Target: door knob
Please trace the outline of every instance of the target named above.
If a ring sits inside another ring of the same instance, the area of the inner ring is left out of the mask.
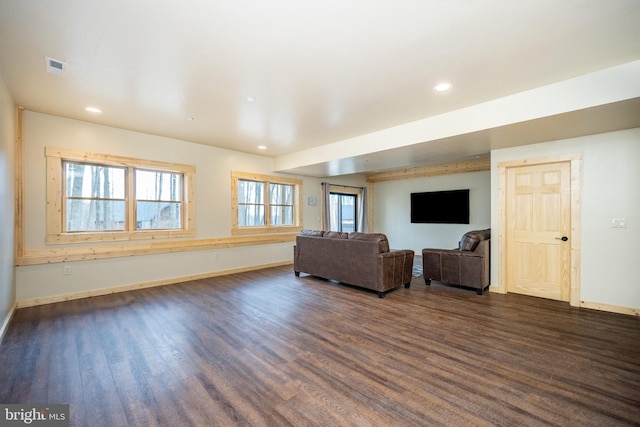
[[[564,236],[560,238],[556,238],[557,240],[568,241],[568,237],[566,236]]]

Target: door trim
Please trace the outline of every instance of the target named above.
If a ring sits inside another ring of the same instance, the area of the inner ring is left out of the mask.
[[[550,163],[568,162],[570,167],[571,226],[569,239],[570,243],[570,291],[569,302],[571,306],[581,307],[580,295],[581,229],[580,223],[581,213],[581,184],[582,154],[571,154],[530,159],[507,161],[498,163],[498,201],[499,205],[498,254],[498,261],[499,283],[496,291],[503,294],[507,293],[506,272],[507,267],[506,240],[506,207],[507,203],[506,196],[506,180],[508,168]]]

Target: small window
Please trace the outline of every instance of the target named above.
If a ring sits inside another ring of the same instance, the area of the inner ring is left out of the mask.
[[[232,233],[237,234],[267,232],[292,232],[301,230],[300,209],[301,180],[287,178],[232,172],[232,216],[233,220],[232,227]]]

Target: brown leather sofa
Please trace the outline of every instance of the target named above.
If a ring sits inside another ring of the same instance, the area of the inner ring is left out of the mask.
[[[332,232],[312,230],[303,230],[296,238],[296,244],[294,248],[294,270],[297,277],[303,272],[311,275],[377,291],[379,297],[384,298],[386,292],[402,285],[409,289],[412,274],[414,251],[410,250],[396,250],[390,251],[386,235],[379,233],[362,233],[356,232],[348,233]]]
[[[423,274],[426,285],[430,285],[432,280],[468,287],[475,289],[478,295],[482,295],[485,288],[489,286],[490,256],[490,229],[469,231],[462,238],[457,249],[435,249],[427,248],[422,250]]]

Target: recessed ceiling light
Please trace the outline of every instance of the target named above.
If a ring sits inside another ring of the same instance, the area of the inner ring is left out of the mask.
[[[101,113],[103,112],[99,109],[95,107],[86,107],[85,110],[89,112],[96,113]]]
[[[257,147],[259,150],[266,150],[267,148],[266,146],[262,145],[261,145]]]
[[[194,117],[187,117],[188,122],[189,121],[191,121],[195,120]]]
[[[452,86],[450,83],[444,82],[439,84],[434,87],[434,90],[438,92],[441,92],[449,90]]]
[[[248,96],[246,99],[247,101],[251,103],[255,103],[256,102],[256,98],[252,96]]]

